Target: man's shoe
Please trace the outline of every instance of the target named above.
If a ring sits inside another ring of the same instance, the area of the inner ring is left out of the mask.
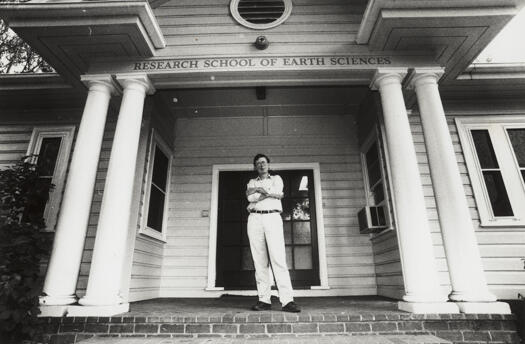
[[[254,305],[253,305],[251,309],[255,311],[258,311],[271,310],[271,304],[265,303],[261,301],[256,301],[258,302]]]
[[[282,311],[288,312],[297,313],[301,311],[300,309],[295,302],[292,301],[282,307]]]

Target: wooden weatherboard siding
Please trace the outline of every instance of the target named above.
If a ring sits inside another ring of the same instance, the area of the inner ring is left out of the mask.
[[[374,256],[376,278],[378,295],[399,299],[404,295],[404,286],[403,277],[400,259],[399,249],[396,232],[395,231],[389,231],[377,236],[372,239]]]
[[[256,50],[252,44],[258,35],[265,35],[270,39],[271,49],[267,49],[267,54],[289,54],[291,50],[296,54],[305,54],[342,53],[353,51],[364,50],[355,44],[355,39],[367,1],[330,0],[321,2],[314,0],[294,0],[292,13],[284,23],[274,28],[266,30],[253,30],[238,24],[230,14],[229,7],[230,0],[170,0],[154,10],[156,16],[167,43],[167,48],[158,52],[163,56],[201,56],[242,55],[253,54]]]
[[[173,141],[174,129],[174,124],[173,120],[170,116],[163,114],[162,110],[155,107],[151,110],[151,116],[149,116],[151,102],[145,106],[148,120],[141,133],[141,143],[139,149],[139,161],[137,164],[139,170],[139,164],[143,165],[140,186],[140,190],[137,209],[138,213],[137,230],[131,265],[131,272],[129,290],[129,302],[149,299],[159,297],[161,281],[161,273],[164,256],[163,257],[165,243],[138,232],[139,227],[144,225],[144,215],[145,195],[147,184],[147,177],[146,170],[149,165],[150,135],[152,135],[151,128],[155,128],[156,133],[166,142],[170,145]]]
[[[30,125],[0,125],[0,168],[3,169],[18,162],[22,156],[26,154],[34,126]]]
[[[377,294],[372,248],[368,235],[359,234],[356,213],[363,205],[364,191],[355,120],[356,109],[338,104],[306,104],[317,99],[328,99],[333,90],[326,90],[302,99],[303,105],[274,103],[270,95],[265,106],[240,104],[225,107],[217,105],[203,106],[197,109],[180,105],[174,112],[186,116],[177,118],[172,172],[167,241],[165,247],[162,271],[161,297],[206,296],[218,295],[205,291],[207,280],[210,218],[202,215],[202,211],[210,211],[212,183],[212,168],[214,164],[250,164],[254,155],[259,152],[267,153],[274,163],[304,163],[319,162],[320,169],[327,256],[329,290],[317,291],[318,295],[373,295]],[[199,97],[205,102],[213,103],[212,95]],[[253,90],[245,96],[254,98]],[[284,91],[272,93],[282,97]],[[225,94],[219,98],[230,98]],[[179,101],[184,102],[183,94]]]

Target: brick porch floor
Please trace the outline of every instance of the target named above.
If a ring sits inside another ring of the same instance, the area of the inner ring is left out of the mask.
[[[253,297],[225,296],[224,297],[212,299],[203,298],[199,299],[178,298],[149,300],[132,303],[128,313],[123,314],[123,316],[160,316],[182,314],[188,314],[237,313],[253,313],[250,309],[257,299]],[[296,298],[296,300],[302,310],[302,313],[324,313],[369,314],[379,313],[386,314],[396,314],[405,313],[398,310],[396,300],[379,297],[321,297],[317,298]],[[281,306],[276,298],[272,298],[272,311],[280,311]]]

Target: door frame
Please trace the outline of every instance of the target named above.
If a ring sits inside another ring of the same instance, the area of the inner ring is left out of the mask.
[[[320,163],[271,163],[272,170],[296,170],[311,169],[313,172],[317,223],[317,232],[320,286],[311,286],[311,290],[329,290],[327,266],[325,237],[323,208],[321,188]],[[219,164],[213,165],[212,174],[212,188],[210,212],[208,264],[208,277],[206,291],[220,291],[225,289],[222,287],[216,287],[216,272],[217,238],[218,205],[219,199],[219,172],[224,171],[252,171],[254,167],[250,164]]]

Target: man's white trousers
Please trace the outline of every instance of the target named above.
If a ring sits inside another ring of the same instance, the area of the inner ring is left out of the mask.
[[[259,300],[266,303],[271,303],[271,282],[269,268],[269,261],[270,261],[279,293],[279,297],[280,301],[283,306],[292,301],[293,301],[293,291],[286,261],[286,257],[282,218],[279,213],[261,214],[255,213],[251,213],[248,218],[247,230],[253,259],[256,272],[255,273]]]

